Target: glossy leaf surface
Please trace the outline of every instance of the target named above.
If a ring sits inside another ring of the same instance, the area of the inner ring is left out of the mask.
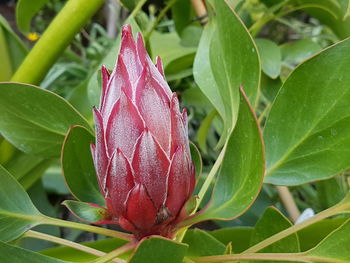
[[[187,254],[187,256],[192,257],[206,256],[223,254],[225,251],[226,246],[222,243],[206,232],[202,230],[198,229],[194,229],[186,232],[186,236],[184,238],[182,242],[188,244],[189,246]]]
[[[266,145],[267,163],[267,170],[265,182],[282,185],[295,185],[317,180],[329,178],[350,167],[350,110],[349,106],[350,96],[350,39],[341,42],[325,50],[301,65],[291,74],[282,87],[271,109],[264,132],[264,137]]]
[[[262,69],[264,73],[273,79],[277,78],[280,74],[281,70],[281,66],[282,60],[281,55],[281,51],[277,44],[270,40],[266,39],[256,39],[255,42],[258,48],[261,57]]]
[[[314,248],[310,250],[305,253],[308,257],[310,259],[315,262],[343,263],[346,263],[350,261],[350,234],[349,236],[350,230],[350,219],[330,234],[319,244]]]
[[[241,102],[238,120],[234,131],[228,140],[227,147],[213,192],[211,200],[206,211],[200,214],[194,219],[199,221],[213,218],[216,219],[231,219],[238,216],[248,209],[257,196],[260,190],[264,173],[265,162],[263,144],[260,131],[253,113],[243,93],[241,97]]]
[[[69,131],[65,139],[62,152],[62,168],[66,182],[73,195],[79,200],[98,204],[104,206],[104,199],[100,192],[97,180],[95,168],[93,163],[92,156],[90,149],[90,143],[95,141],[94,137],[86,128],[79,126],[73,126]]]
[[[40,223],[43,217],[33,204],[28,195],[17,181],[0,165],[0,180],[1,184],[0,191],[0,241],[8,242],[13,240],[17,238],[29,229]]]
[[[47,157],[55,157],[59,156],[64,137],[71,125],[81,125],[91,130],[86,120],[68,103],[64,99],[53,93],[31,85],[10,82],[0,83],[0,131],[4,137],[18,148],[24,152]]]
[[[254,230],[253,227],[236,227],[232,228],[224,228],[212,231],[209,233],[222,243],[226,245],[230,243],[232,244],[232,251],[236,253],[238,253],[242,252],[248,248],[250,244],[251,237]]]
[[[184,244],[175,242],[164,238],[155,236],[150,238],[143,239],[140,243],[132,257],[129,261],[131,263],[181,263],[187,251],[188,246]]]
[[[218,0],[210,1],[214,10],[211,10],[211,15],[202,35],[196,55],[193,70],[195,81],[216,109],[224,121],[227,131],[231,130],[234,126],[237,119],[237,115],[239,106],[239,86],[243,85],[252,104],[255,104],[256,96],[259,85],[260,71],[260,66],[256,48],[249,34],[239,19],[234,12],[232,6],[226,1]],[[247,68],[251,69],[249,71],[245,70]]]
[[[287,228],[292,226],[292,223],[280,212],[276,208],[270,207],[265,210],[264,213],[255,226],[254,231],[253,231],[250,244],[252,246],[279,232],[284,230]],[[267,247],[259,251],[259,253],[278,253],[287,252],[291,253],[300,251],[299,241],[296,233],[295,233],[287,237],[274,243]],[[272,260],[267,262],[273,262]]]
[[[66,206],[71,212],[72,213],[81,220],[90,223],[103,223],[107,216],[107,212],[104,208],[92,205],[92,204],[82,202],[71,200],[67,200],[62,203],[62,204]]]

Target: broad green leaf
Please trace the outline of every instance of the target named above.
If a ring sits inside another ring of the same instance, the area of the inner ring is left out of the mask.
[[[299,237],[301,251],[305,251],[310,249],[314,247],[331,232],[333,231],[345,222],[345,218],[343,217],[339,217],[337,218],[327,219],[320,221],[305,228],[301,230],[297,233]]]
[[[143,239],[139,244],[131,259],[127,262],[134,263],[181,263],[187,251],[188,246],[184,244],[180,243],[167,239],[160,237],[157,236],[149,238]]]
[[[165,75],[171,74],[175,74],[186,69],[191,67],[193,63],[194,56],[196,48],[192,47],[188,47],[180,44],[181,40],[176,33],[161,33],[154,31],[150,38],[150,44],[153,61],[155,61],[156,56],[159,56],[162,60],[164,68]]]
[[[217,230],[212,231],[209,233],[222,243],[226,245],[230,243],[232,244],[232,249],[234,253],[240,253],[247,249],[249,246],[252,234],[254,229],[251,227],[236,227],[232,228],[224,228]]]
[[[292,223],[279,211],[275,207],[270,207],[265,210],[265,212],[259,220],[256,225],[252,234],[251,239],[250,245],[252,246],[279,232],[283,231],[287,228],[292,226]],[[267,247],[259,251],[259,253],[278,253],[287,252],[291,253],[300,251],[299,241],[296,233],[295,233],[287,237],[274,243]],[[274,261],[267,261],[270,262],[276,262]],[[262,262],[261,260],[257,262]]]
[[[41,223],[43,216],[34,206],[28,195],[17,181],[0,165],[0,180],[1,184],[0,191],[0,241],[8,242],[17,238],[31,228]],[[2,254],[0,253],[0,259]]]
[[[319,44],[315,42],[310,39],[303,39],[293,42],[286,43],[280,46],[282,57],[283,62],[291,67],[294,67],[315,54],[322,50],[322,48]]]
[[[0,67],[0,81],[8,81],[11,77],[26,55],[27,53],[27,49],[23,43],[13,31],[5,19],[0,14],[0,56],[1,60]]]
[[[172,16],[175,26],[176,31],[180,37],[183,30],[192,23],[192,18],[193,20],[194,14],[193,9],[190,1],[186,0],[178,0],[173,6],[171,10],[172,12]]]
[[[350,167],[350,107],[348,107],[350,99],[350,39],[347,39],[325,50],[301,65],[292,73],[281,88],[275,100],[266,123],[264,134],[267,158],[267,170],[264,182],[281,185],[295,185],[331,177]]]
[[[224,135],[230,133],[236,123],[239,104],[239,85],[243,86],[251,102],[255,105],[257,92],[258,92],[260,75],[260,65],[257,50],[251,37],[242,23],[234,12],[231,4],[226,1],[218,0],[210,1],[213,8],[210,13],[209,21],[204,30],[199,45],[194,64],[194,77],[197,84],[216,109],[223,120],[226,128]]]
[[[77,262],[85,262],[91,260],[96,259],[96,256],[80,251],[70,247],[60,246],[58,247],[52,248],[41,251],[40,253],[48,256],[63,260]],[[110,238],[106,238],[108,239],[104,239],[92,242],[86,242],[82,243],[83,245],[94,248],[103,252],[107,253],[127,243],[125,241],[118,239]],[[123,256],[120,257],[123,258]]]
[[[90,143],[95,141],[94,137],[86,128],[79,126],[73,126],[68,132],[63,146],[61,159],[63,172],[66,182],[71,192],[78,200],[98,204],[104,206],[104,200],[99,188],[95,168],[93,163],[92,156],[90,149]]]
[[[16,17],[17,25],[20,31],[25,34],[30,32],[30,27],[31,21],[34,16],[49,0],[34,0],[36,1],[30,0],[20,0],[17,2],[16,9]]]
[[[322,242],[312,249],[304,253],[308,259],[314,262],[342,263],[346,263],[350,262],[350,234],[349,236],[350,230],[350,220],[347,220],[346,222],[327,236]]]
[[[208,256],[224,254],[226,246],[211,235],[208,233],[202,230],[198,229],[194,229],[186,232],[186,234],[182,242],[188,244],[189,246],[188,251],[186,255],[190,257]]]
[[[86,120],[67,102],[62,98],[52,92],[30,85],[11,82],[0,83],[0,132],[5,138],[19,149],[27,153],[38,155],[44,157],[55,157],[59,156],[65,135],[71,125],[81,125],[91,130]]]
[[[62,203],[62,204],[66,206],[70,211],[72,213],[81,220],[86,222],[93,223],[97,223],[101,224],[101,222],[105,220],[108,215],[108,213],[105,208],[100,207],[89,203],[82,202],[71,200],[67,200]]]
[[[270,40],[266,39],[256,39],[255,42],[258,48],[261,57],[262,69],[264,73],[273,79],[277,78],[280,74],[282,61],[281,60],[281,51],[277,44]]]
[[[67,262],[52,258],[21,248],[4,243],[0,241],[0,262],[5,263],[39,263],[37,262],[46,263],[69,263]]]
[[[16,149],[16,153],[10,161],[4,166],[16,179],[26,190],[39,179],[47,168],[52,164],[52,159],[46,159],[36,156],[24,153]]]
[[[330,179],[318,182],[314,185],[316,186],[318,199],[322,209],[326,209],[338,203],[344,198],[346,193],[348,190],[348,186],[347,182],[343,182],[342,178],[340,175],[339,177],[331,178]]]
[[[210,202],[204,211],[194,218],[195,221],[199,221],[211,219],[223,219],[225,220],[232,219],[244,213],[255,200],[260,190],[264,173],[265,162],[264,155],[263,144],[260,130],[256,121],[254,114],[243,93],[242,93],[238,120],[234,131],[228,140],[226,150]]]

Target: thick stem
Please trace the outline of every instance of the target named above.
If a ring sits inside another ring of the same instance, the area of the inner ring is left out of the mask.
[[[73,222],[49,217],[45,217],[45,218],[42,224],[60,226],[60,227],[64,227],[81,230],[90,232],[100,234],[111,237],[117,238],[122,240],[129,241],[133,239],[132,235],[100,227],[92,226],[90,225]]]
[[[93,261],[90,263],[105,263],[110,261],[114,259],[118,256],[131,250],[135,248],[137,244],[137,242],[131,242],[127,244],[123,246],[122,246],[100,258]]]
[[[12,78],[12,81],[33,84],[39,84],[51,67],[66,48],[74,36],[95,13],[105,1],[102,0],[68,0],[64,7],[54,19],[39,40],[32,49],[16,72]]]
[[[350,213],[349,209],[350,205],[348,201],[348,196],[346,196],[344,200],[338,204],[321,212],[307,220],[301,223],[292,226],[266,239],[242,252],[243,254],[248,253],[252,253],[257,252],[270,245],[290,235],[299,231],[304,228],[333,215],[344,213]]]
[[[300,215],[300,212],[291,193],[287,187],[285,186],[276,186],[277,189],[282,202],[288,213],[292,221],[292,222],[296,222]]]
[[[297,262],[295,261],[302,262],[310,262],[310,261],[303,257],[304,253],[259,253],[253,254],[255,253],[252,253],[248,254],[241,254],[229,255],[211,256],[196,258],[191,259],[195,262],[228,262],[246,260],[258,260],[279,261],[290,261]]]
[[[76,249],[84,252],[90,254],[100,257],[105,255],[107,254],[103,252],[83,245],[78,243],[50,235],[31,230],[30,230],[24,234],[22,238],[33,238],[47,241],[52,242],[58,244]],[[119,263],[122,263],[122,261],[116,259],[112,261],[114,262]]]
[[[203,25],[204,24],[208,21],[207,13],[207,10],[205,4],[203,0],[191,0],[192,4],[193,7],[198,17],[199,19],[200,17],[200,21]]]

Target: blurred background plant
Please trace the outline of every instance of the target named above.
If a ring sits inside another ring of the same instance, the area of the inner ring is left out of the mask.
[[[194,81],[193,66],[195,56],[206,19],[201,12],[207,8],[202,1],[176,0],[123,1],[109,0],[77,34],[40,83],[41,88],[50,90],[67,99],[92,123],[91,106],[97,105],[100,91],[99,70],[102,63],[112,70],[117,54],[120,29],[123,23],[128,22],[139,28],[144,34],[147,47],[153,59],[158,55],[163,59],[166,77],[173,91],[177,92],[181,99],[182,106],[188,108],[189,118],[189,136],[201,151],[204,163],[201,183],[219,155],[218,147],[223,125],[219,115]],[[350,35],[350,9],[347,1],[326,0],[322,1],[314,0],[231,0],[237,13],[254,38],[259,51],[262,66],[261,87],[256,112],[262,127],[278,90],[295,67],[321,50]],[[67,1],[61,0],[43,0],[28,4],[29,0],[4,1],[0,1],[0,81],[9,80],[23,60],[27,53],[38,40]],[[226,226],[236,226],[253,227],[267,206],[276,206],[294,221],[304,209],[311,208],[315,212],[321,211],[339,202],[344,196],[348,188],[347,178],[350,174],[346,172],[327,180],[286,188],[279,188],[265,183],[256,202],[244,215],[232,221],[213,221],[200,224],[204,229],[216,229]],[[15,148],[1,137],[0,142],[0,163],[15,176],[28,192],[36,206],[45,214],[75,221],[60,204],[64,199],[69,199],[69,192],[62,176],[59,161],[26,154]],[[76,241],[86,241],[99,240],[101,236],[76,230],[63,231],[57,227],[39,226],[41,231]],[[38,250],[49,248],[52,242],[19,240],[23,247]]]

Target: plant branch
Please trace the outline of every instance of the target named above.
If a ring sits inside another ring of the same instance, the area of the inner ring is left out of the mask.
[[[166,14],[171,7],[178,1],[176,0],[169,0],[166,5],[160,12],[156,19],[154,21],[151,27],[144,35],[145,42],[147,43],[153,31],[154,31],[161,20]]]
[[[114,259],[124,253],[134,249],[138,243],[135,241],[128,243],[105,255],[91,262],[92,263],[104,263],[109,262],[109,261]]]
[[[50,235],[31,230],[28,230],[23,236],[23,238],[33,238],[47,241],[59,244],[65,246],[73,248],[84,252],[90,254],[101,257],[102,256],[106,255],[107,254],[103,252],[95,249],[75,242],[64,239]],[[116,259],[112,261],[114,262],[119,263],[122,263],[122,261]]]
[[[64,227],[81,230],[90,232],[100,234],[111,237],[117,238],[122,240],[129,241],[133,239],[132,235],[125,233],[100,227],[92,226],[90,225],[73,222],[49,217],[45,217],[43,224],[49,225],[53,225],[57,226]]]
[[[192,4],[193,7],[199,19],[201,24],[205,24],[208,20],[207,14],[207,10],[205,4],[203,0],[191,0]]]
[[[223,255],[217,256],[210,256],[195,258],[191,258],[195,262],[228,262],[246,260],[259,260],[280,261],[291,261],[296,262],[294,261],[303,262],[310,262],[309,260],[304,257],[304,253],[252,253],[246,254]]]
[[[285,186],[276,186],[277,190],[282,202],[288,213],[293,223],[300,217],[300,212],[291,193],[287,187]]]
[[[270,237],[251,247],[244,251],[243,253],[252,253],[257,252],[270,245],[296,232],[300,231],[300,230],[313,224],[328,217],[344,213],[350,213],[350,191],[343,200],[339,203],[334,206],[327,209],[319,213],[307,220],[298,224],[292,226]]]

